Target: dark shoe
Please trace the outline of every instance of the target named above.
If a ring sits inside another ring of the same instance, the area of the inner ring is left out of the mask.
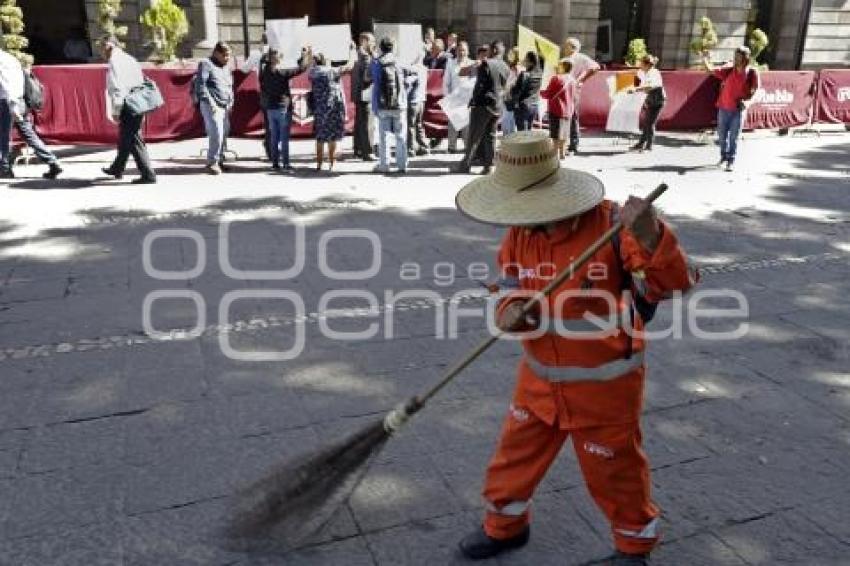
[[[0,171],[0,179],[11,179],[15,178],[15,176],[12,170],[10,169],[6,170]]]
[[[43,174],[43,178],[52,180],[57,178],[63,171],[63,170],[57,163],[53,163],[49,165],[49,170]]]
[[[108,176],[113,177],[116,179],[122,179],[123,175],[123,173],[121,172],[117,172],[109,168],[102,168],[102,172]]]
[[[429,143],[430,149],[435,149],[441,145],[442,143],[442,138],[433,138],[435,139],[431,139]]]
[[[639,143],[629,147],[629,151],[632,152],[641,152],[645,149],[644,148],[643,144]]]
[[[487,175],[491,174],[492,170],[492,166],[485,166],[482,171],[482,175]]]
[[[132,179],[131,184],[137,185],[146,184],[154,184],[157,182],[156,178],[140,177],[141,178]]]
[[[422,147],[420,147],[416,152],[416,156],[426,156],[430,155],[430,150],[426,148]]]
[[[366,155],[361,158],[363,162],[372,162],[376,161],[376,158],[371,155]]]
[[[462,163],[451,167],[451,172],[457,174],[470,174],[470,166]]]
[[[472,560],[479,560],[493,557],[505,551],[518,548],[523,546],[528,542],[530,534],[530,530],[527,526],[520,534],[508,539],[495,539],[488,536],[484,531],[482,526],[474,532],[468,535],[460,541],[459,547],[464,556]]]
[[[609,566],[650,566],[649,558],[649,554],[628,554],[617,551],[615,555],[608,562]]]

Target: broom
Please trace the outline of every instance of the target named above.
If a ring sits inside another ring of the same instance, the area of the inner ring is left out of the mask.
[[[506,333],[499,331],[487,338],[454,366],[431,388],[419,396],[412,397],[375,422],[331,446],[278,469],[240,494],[239,509],[225,531],[231,546],[241,549],[255,549],[264,542],[267,549],[288,550],[296,547],[327,524],[337,509],[346,502],[368,469],[368,465],[380,452],[388,439],[439,392]],[[619,220],[542,290],[524,304],[521,315],[528,315],[557,288],[570,278],[624,227]],[[668,189],[666,184],[661,184],[645,199],[649,206]]]

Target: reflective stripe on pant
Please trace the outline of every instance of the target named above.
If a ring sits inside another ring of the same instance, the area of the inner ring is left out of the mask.
[[[628,553],[648,553],[658,541],[656,529],[659,510],[651,501],[648,462],[641,448],[641,436],[639,424],[617,425],[567,431],[548,425],[528,410],[512,406],[504,424],[498,447],[488,467],[483,495],[488,505],[484,525],[486,533],[493,538],[509,538],[518,534],[530,523],[529,505],[534,492],[570,433],[576,453],[589,493],[609,520],[617,550]]]

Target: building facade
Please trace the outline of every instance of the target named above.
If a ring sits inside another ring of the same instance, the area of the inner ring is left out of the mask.
[[[217,39],[231,42],[241,55],[246,31],[251,47],[260,45],[266,19],[309,16],[311,23],[351,23],[354,33],[370,29],[374,21],[415,22],[434,27],[442,34],[452,30],[476,45],[498,38],[512,44],[516,36],[516,23],[520,23],[560,43],[567,36],[579,37],[586,51],[604,62],[621,62],[629,40],[641,36],[666,68],[696,65],[698,56],[690,52],[689,43],[698,35],[700,19],[705,16],[712,19],[720,41],[713,54],[717,60],[729,59],[735,47],[744,43],[749,31],[757,26],[767,32],[772,43],[760,59],[776,69],[850,67],[850,0],[418,0],[412,3],[387,0],[245,0],[247,22],[243,17],[243,0],[175,0],[187,10],[191,32],[180,53],[183,57],[203,56]],[[63,59],[57,44],[79,34],[91,41],[98,37],[97,0],[17,0],[23,10],[28,34],[36,37],[35,43],[51,56],[37,57],[37,62],[59,62],[45,59]],[[151,51],[139,20],[140,14],[155,0],[124,0],[118,23],[128,26],[127,49],[144,59]],[[45,47],[53,42],[51,51]]]

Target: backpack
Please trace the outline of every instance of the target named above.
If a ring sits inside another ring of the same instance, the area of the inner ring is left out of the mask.
[[[400,92],[401,86],[399,83],[398,74],[395,63],[385,64],[380,64],[381,76],[379,99],[380,108],[386,110],[400,110]]]
[[[200,89],[201,63],[199,62],[197,69],[191,80],[191,89],[190,94],[192,102],[195,107],[200,107],[200,101],[198,93]]]
[[[620,254],[620,234],[618,231],[611,240],[612,245],[621,276],[621,291],[629,291],[632,298],[631,304],[632,314],[636,311],[640,316],[646,325],[654,318],[658,307],[658,303],[649,301],[642,294],[633,292],[633,278],[632,273],[625,269]],[[618,207],[615,205],[612,209],[612,225],[616,222],[618,215]]]
[[[24,100],[26,107],[33,111],[39,111],[43,109],[44,103],[44,88],[41,82],[28,71],[24,69]]]

